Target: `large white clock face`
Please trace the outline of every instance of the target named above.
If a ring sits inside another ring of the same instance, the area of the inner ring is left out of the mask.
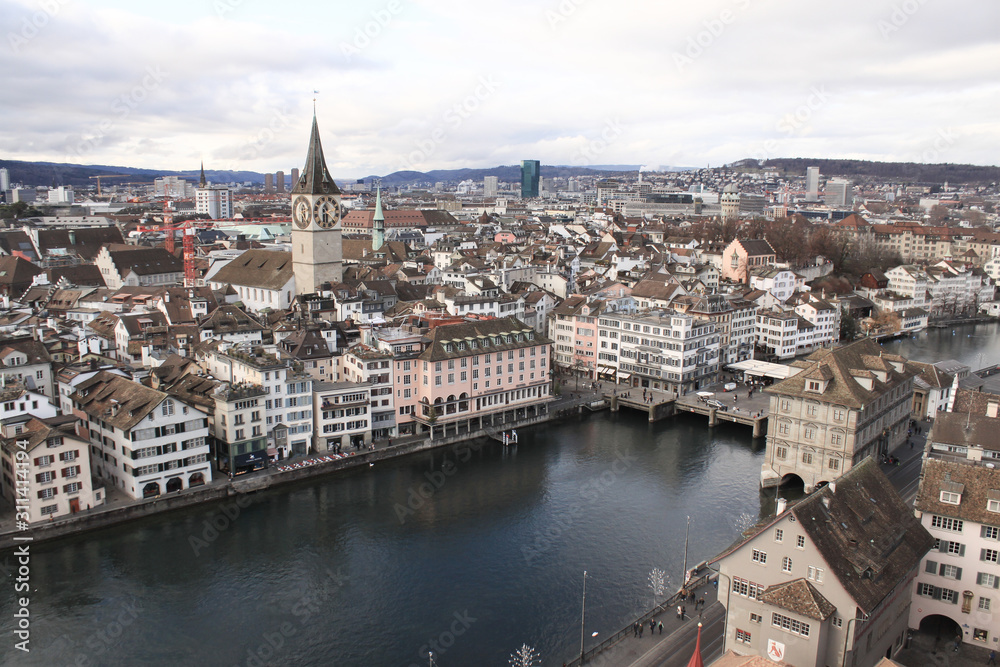
[[[293,219],[297,226],[303,229],[308,227],[310,219],[310,206],[307,198],[303,196],[299,196],[295,201],[293,205]]]
[[[313,209],[313,216],[319,226],[325,229],[333,228],[339,222],[340,210],[339,204],[334,198],[327,196],[322,196],[316,200]]]

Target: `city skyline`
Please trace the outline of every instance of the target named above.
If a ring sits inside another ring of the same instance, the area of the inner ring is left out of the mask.
[[[940,6],[923,2],[849,3],[839,11],[734,0],[690,6],[685,4],[606,8],[589,0],[517,1],[496,12],[452,2],[391,0],[335,8],[317,5],[277,14],[278,6],[235,0],[139,7],[109,0],[79,6],[55,0],[48,6],[12,0],[0,3],[9,65],[1,76],[6,99],[0,133],[5,159],[191,170],[203,159],[208,168],[273,172],[297,166],[315,105],[331,172],[346,179],[409,169],[420,171],[515,164],[526,158],[567,165],[624,164],[715,166],[745,158],[800,157],[995,164],[1000,135],[991,114],[997,91],[1000,44],[990,30],[1000,17],[1000,7],[969,2]]]

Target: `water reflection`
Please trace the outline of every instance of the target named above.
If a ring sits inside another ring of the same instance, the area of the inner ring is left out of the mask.
[[[33,560],[35,629],[38,649],[17,664],[69,664],[80,654],[100,653],[92,659],[99,665],[245,664],[271,638],[282,646],[274,649],[273,664],[425,665],[427,647],[437,643],[440,665],[503,665],[521,642],[534,646],[547,664],[560,664],[578,650],[581,575],[588,570],[588,627],[606,637],[652,601],[647,578],[653,567],[665,570],[672,588],[681,582],[686,516],[692,516],[689,565],[706,559],[733,542],[740,513],[773,512],[773,492],[760,493],[758,482],[764,440],[752,441],[748,428],[727,424],[708,430],[703,417],[683,416],[651,425],[642,415],[622,411],[524,431],[516,448],[495,444],[429,453],[294,487],[257,494],[223,529],[218,506],[179,512],[37,548]],[[117,641],[87,646],[130,603],[142,609]],[[13,600],[0,597],[1,626],[9,633]],[[445,636],[459,614],[463,620],[461,635]]]

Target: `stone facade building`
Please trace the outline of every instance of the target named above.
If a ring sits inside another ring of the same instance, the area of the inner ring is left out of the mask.
[[[863,339],[840,348],[818,350],[804,360],[793,362],[802,371],[764,390],[771,395],[765,462],[762,466],[761,483],[765,488],[778,485],[799,477],[808,491],[834,480],[869,456],[877,456],[892,450],[906,440],[912,402],[915,370],[902,356],[884,354],[880,346],[869,339]]]

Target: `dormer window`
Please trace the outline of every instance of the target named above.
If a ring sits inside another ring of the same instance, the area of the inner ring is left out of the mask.
[[[947,491],[941,491],[940,498],[941,502],[956,505],[960,504],[961,494],[956,493]]]
[[[988,490],[987,510],[996,513],[1000,513],[1000,490],[992,490]]]
[[[807,391],[822,393],[824,389],[824,382],[817,380],[807,380],[806,387]]]
[[[940,494],[940,501],[947,504],[958,505],[961,501],[961,497],[964,491],[964,485],[962,484],[949,481],[944,481],[942,484]]]

